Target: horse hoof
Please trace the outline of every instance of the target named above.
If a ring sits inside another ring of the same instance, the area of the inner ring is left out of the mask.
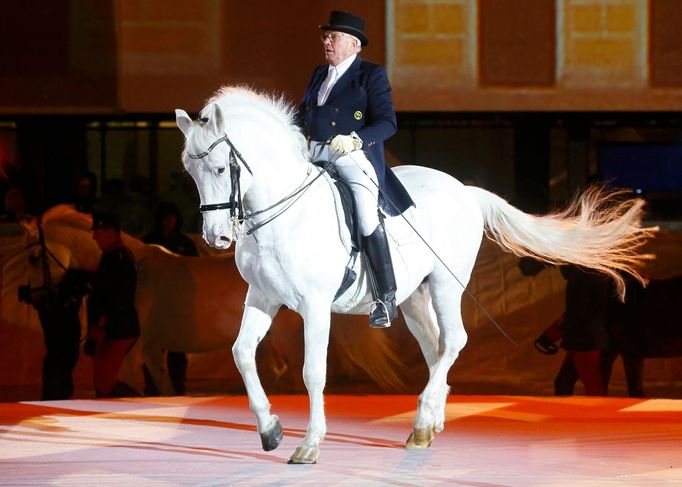
[[[418,448],[428,448],[431,444],[433,440],[434,436],[434,430],[433,426],[426,428],[415,428],[408,438],[406,442],[405,447],[409,449]]]
[[[288,464],[315,464],[319,456],[319,447],[304,447],[298,446],[294,453],[288,461]]]
[[[273,450],[278,447],[283,437],[283,432],[278,418],[275,418],[275,423],[271,429],[265,432],[260,433],[263,451],[269,451]]]

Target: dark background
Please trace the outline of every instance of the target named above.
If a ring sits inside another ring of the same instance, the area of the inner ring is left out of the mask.
[[[243,83],[259,89],[280,92],[296,103],[314,66],[322,62],[318,25],[326,22],[330,9],[341,8],[363,14],[371,41],[362,56],[377,62],[386,63],[393,26],[387,24],[387,12],[402,8],[400,2],[362,1],[274,2],[125,0],[121,1],[52,0],[13,3],[3,10],[4,27],[0,32],[0,182],[3,192],[13,185],[25,191],[29,209],[35,213],[71,197],[77,176],[87,170],[97,173],[100,184],[109,179],[121,180],[127,193],[144,192],[151,201],[176,187],[182,138],[174,125],[173,110],[181,107],[194,114],[221,84]],[[406,110],[397,102],[400,131],[386,146],[393,163],[415,163],[439,168],[461,179],[495,191],[527,211],[546,212],[571,197],[589,181],[600,176],[602,145],[628,144],[644,155],[647,145],[673,144],[680,140],[682,118],[676,110],[682,84],[682,39],[672,20],[682,18],[680,3],[668,0],[649,1],[648,85],[639,94],[626,91],[612,110],[603,110],[604,94],[562,90],[554,78],[556,63],[556,6],[552,0],[487,0],[478,2],[478,80],[473,97],[485,98],[490,88],[505,88],[494,91],[499,109],[473,109],[467,100],[440,103],[428,110]],[[678,180],[662,194],[649,194],[651,217],[668,220],[680,217],[678,198],[682,184]],[[662,89],[667,94],[652,111],[650,96],[659,96]],[[551,90],[546,106],[538,111],[544,91]],[[403,100],[410,90],[395,90],[395,100]],[[556,105],[569,106],[574,96],[576,109],[556,110]],[[528,89],[537,96],[523,106]],[[603,109],[589,110],[590,103]]]

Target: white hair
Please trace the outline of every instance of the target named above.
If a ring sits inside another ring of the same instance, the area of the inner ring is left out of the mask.
[[[359,38],[351,34],[347,34],[355,43],[358,52],[362,50],[362,44]]]

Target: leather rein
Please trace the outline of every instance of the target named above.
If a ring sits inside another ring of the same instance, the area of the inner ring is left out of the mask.
[[[310,182],[303,184],[288,195],[266,208],[251,212],[245,211],[243,201],[240,181],[241,169],[238,160],[253,177],[253,172],[244,158],[229,138],[227,133],[213,142],[206,151],[199,154],[186,153],[190,159],[199,160],[207,156],[215,147],[224,142],[230,147],[229,158],[230,182],[231,188],[228,202],[200,205],[198,210],[202,213],[212,211],[230,209],[230,220],[240,225],[254,217],[274,209],[285,203],[290,203],[272,216],[254,225],[246,231],[244,235],[250,235],[260,228],[268,224],[281,215],[292,206],[313,183],[326,172],[332,163],[328,162]],[[311,173],[309,168],[306,178]]]
[[[55,292],[55,288],[50,270],[49,263],[50,259],[56,263],[59,267],[65,271],[68,271],[67,267],[50,251],[46,244],[42,226],[39,222],[38,226],[39,238],[38,242],[31,243],[26,248],[27,250],[36,245],[40,245],[39,259],[41,263],[41,268],[43,275],[43,283],[41,286],[34,288],[30,288],[30,292],[45,291],[51,296]],[[32,258],[28,258],[33,262]]]

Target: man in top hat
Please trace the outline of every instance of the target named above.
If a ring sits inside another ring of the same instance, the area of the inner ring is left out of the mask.
[[[140,330],[137,312],[134,302],[137,276],[135,259],[132,253],[124,244],[121,238],[120,221],[117,215],[110,213],[94,212],[93,217],[92,236],[102,252],[101,258],[93,280],[92,292],[88,302],[88,315],[89,329],[85,352],[94,355],[94,364],[93,371],[95,392],[98,397],[110,397],[122,394],[122,385],[117,382],[118,373],[124,357],[140,335]]]
[[[312,162],[333,161],[340,176],[350,184],[355,199],[364,253],[368,263],[374,302],[369,318],[370,326],[380,328],[388,327],[398,314],[395,299],[396,285],[387,238],[378,208],[386,215],[393,216],[399,215],[414,203],[405,189],[384,160],[383,142],[395,133],[397,126],[389,82],[384,68],[359,57],[360,50],[370,42],[364,31],[365,19],[346,12],[332,10],[328,24],[320,26],[326,64],[317,67],[312,74],[299,108],[299,123],[308,141]]]

